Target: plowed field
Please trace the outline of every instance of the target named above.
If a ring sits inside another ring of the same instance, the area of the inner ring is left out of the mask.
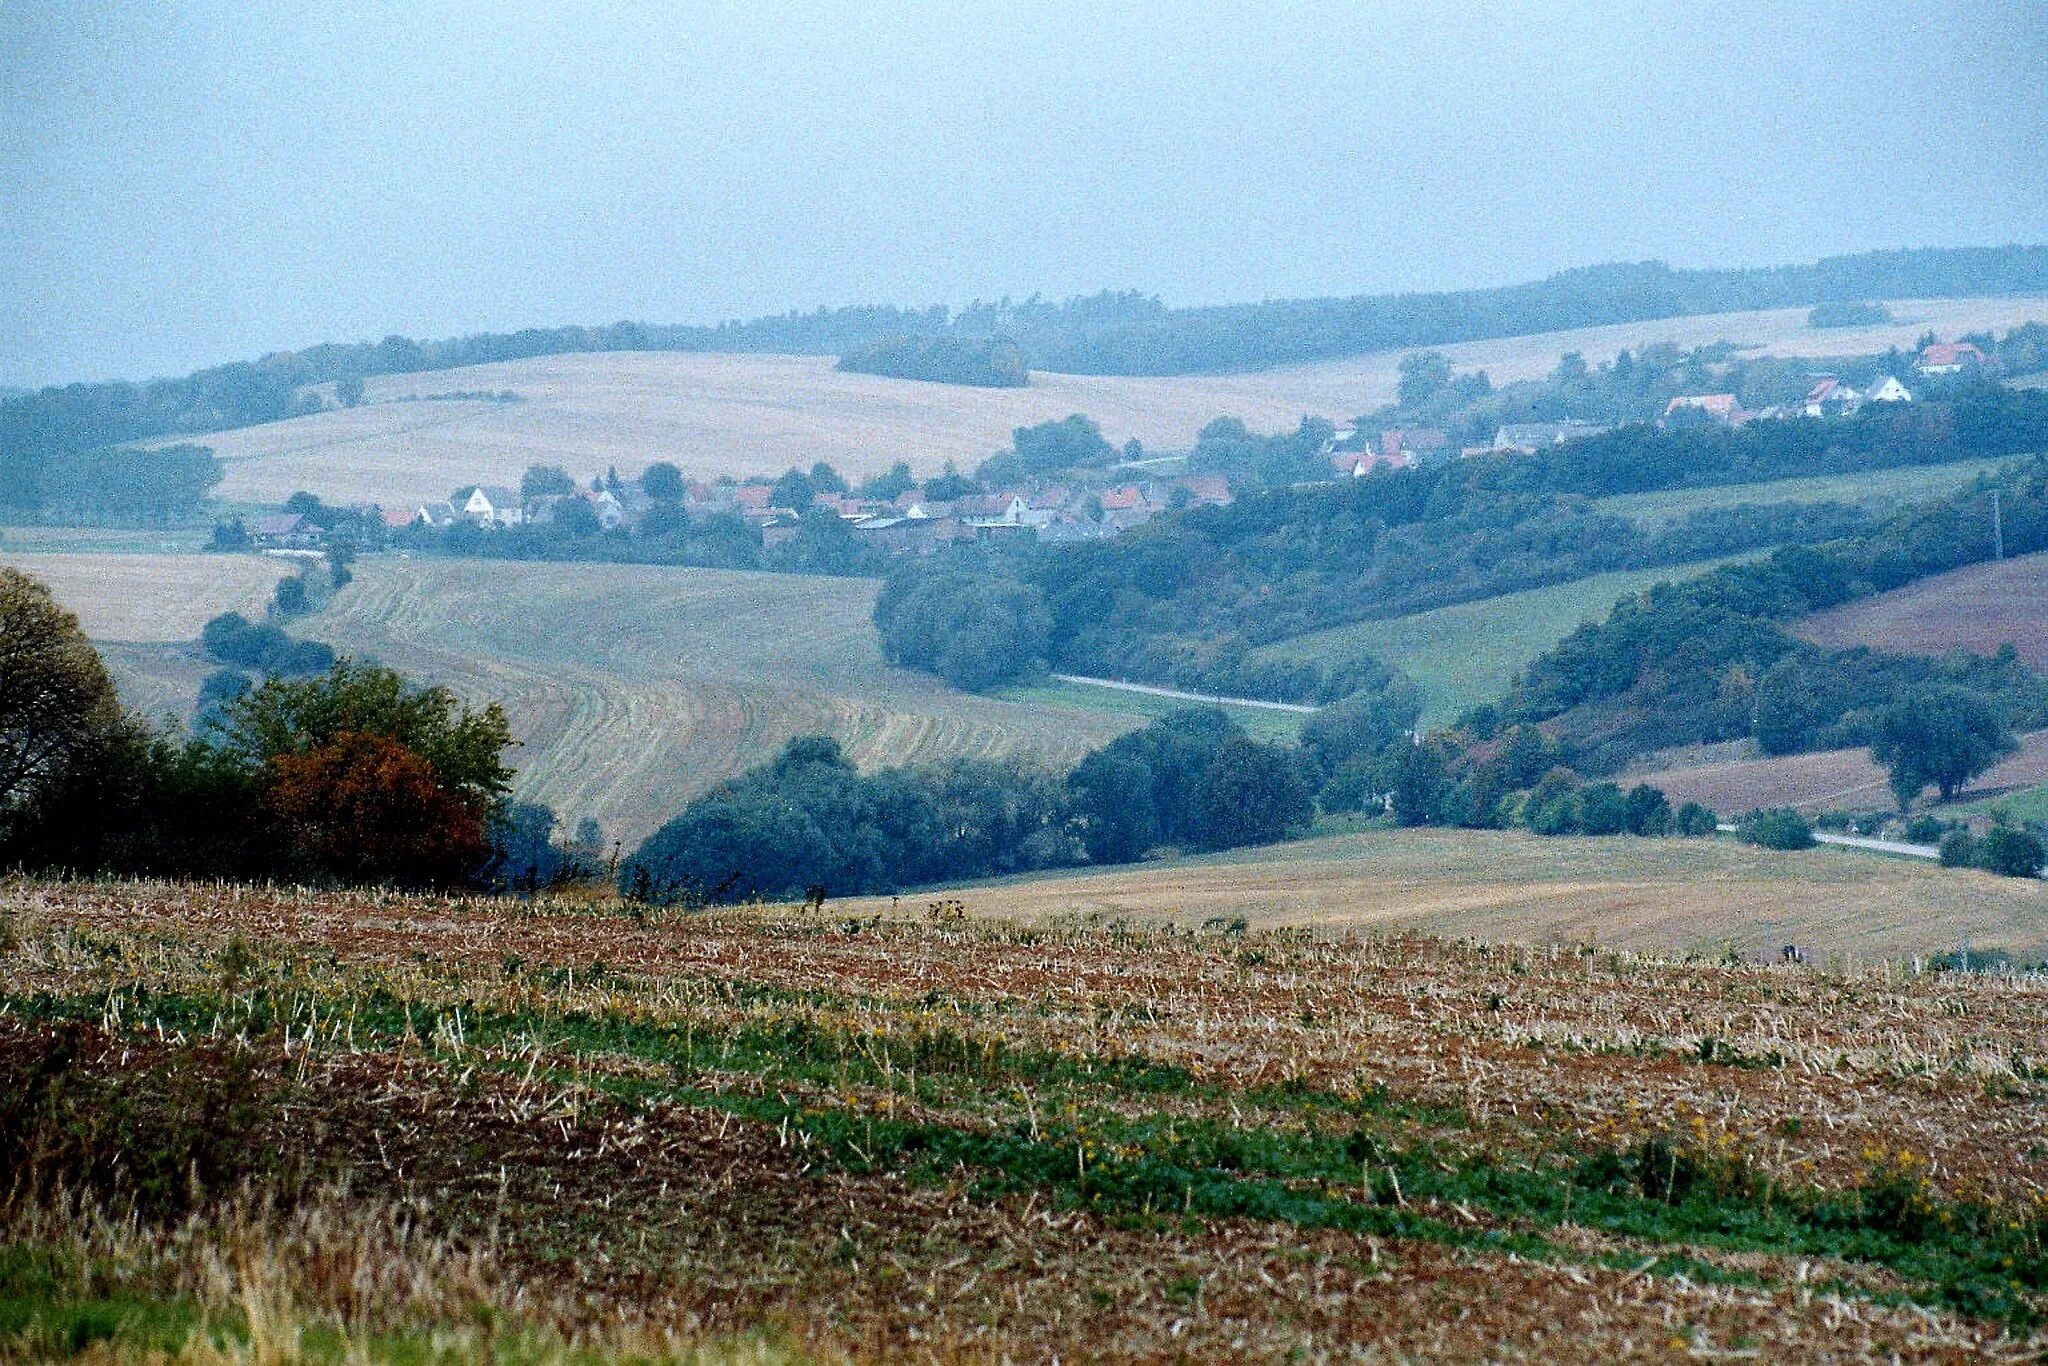
[[[2037,1360],[2048,1301],[2048,1104],[2040,980],[1863,968],[1680,962],[1582,947],[971,921],[944,905],[906,916],[776,910],[672,915],[616,905],[419,900],[244,888],[0,886],[0,1086],[13,1185],[0,1214],[0,1261],[15,1355],[208,1360],[784,1361],[1892,1361]]]
[[[1864,646],[1901,653],[1942,654],[1959,649],[1989,655],[2008,642],[2035,668],[2048,668],[2048,552],[1977,565],[1924,579],[1908,586],[1801,619],[1789,629],[1809,641],[1833,648]]]

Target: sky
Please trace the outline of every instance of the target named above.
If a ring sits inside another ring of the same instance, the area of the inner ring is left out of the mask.
[[[998,3],[554,0],[0,0],[0,386],[161,375],[316,343],[616,321],[701,322],[852,303],[926,304],[1136,288],[1179,304],[1499,285],[1599,261],[1659,259],[1681,266],[1774,265],[1875,248],[2048,242],[2048,19],[2041,0],[1945,7],[1737,0],[1491,4],[1009,0]]]

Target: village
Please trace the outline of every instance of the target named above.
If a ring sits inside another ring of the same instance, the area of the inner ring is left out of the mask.
[[[857,544],[881,553],[928,555],[957,542],[1014,538],[1044,545],[1073,545],[1110,538],[1184,507],[1229,505],[1238,494],[1228,473],[1185,473],[1186,456],[1130,460],[1101,471],[1070,470],[1055,478],[1008,480],[990,491],[952,470],[917,484],[906,471],[853,490],[827,464],[774,481],[765,478],[685,480],[673,464],[657,461],[637,478],[622,478],[615,470],[577,482],[553,467],[535,467],[521,487],[480,483],[455,488],[448,498],[409,507],[351,509],[353,540],[380,529],[385,542],[468,527],[487,532],[545,528],[569,538],[660,529],[678,518],[735,517],[759,532],[761,548],[770,552],[796,538],[806,515],[831,514],[847,525]],[[1440,426],[1354,426],[1333,430],[1317,452],[1335,481],[1456,458],[1535,453],[1613,430],[1611,425],[1568,417],[1555,422],[1501,423],[1490,442],[1456,447]],[[1657,425],[1675,427],[1851,417],[1867,405],[1912,403],[1917,396],[1893,374],[1883,374],[1859,390],[1831,375],[1819,375],[1803,400],[1745,410],[1734,393],[1679,394],[1670,398]],[[261,551],[321,551],[335,520],[308,494],[277,514],[257,519],[248,531],[248,547]],[[1964,342],[1924,344],[1912,364],[1915,374],[1935,382],[1979,371],[1989,363],[1980,347]]]

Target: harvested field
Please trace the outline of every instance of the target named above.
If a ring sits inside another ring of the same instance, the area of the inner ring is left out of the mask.
[[[1741,505],[1783,502],[1810,503],[1835,502],[1861,506],[1880,516],[1903,504],[1949,495],[1980,475],[1993,472],[2009,462],[2005,460],[1979,460],[1940,465],[1865,471],[1853,474],[1812,476],[1755,483],[1613,495],[1592,500],[1596,510],[1628,519],[1652,530],[1672,525],[1697,512]]]
[[[1896,805],[1883,769],[1872,761],[1867,750],[1844,750],[1782,757],[1727,760],[1632,774],[1629,782],[1644,781],[1664,791],[1673,802],[1698,801],[1726,816],[1761,807],[1790,806],[1809,812],[1887,810]],[[2022,750],[1995,767],[1958,796],[1972,800],[2048,781],[2048,731],[2022,737]]]
[[[43,1135],[0,1219],[15,1342],[58,1344],[85,1322],[117,1361],[204,1330],[251,1359],[287,1359],[313,1341],[380,1357],[432,1339],[445,1359],[558,1360],[565,1349],[713,1360],[1653,1360],[1724,1355],[1775,1361],[1953,1361],[2038,1354],[2048,1285],[2041,1235],[2048,1166],[2038,979],[1666,962],[1617,952],[1282,933],[1202,933],[773,910],[673,916],[599,904],[480,902],[113,884],[57,887],[0,887],[0,1060],[10,1141]],[[147,1184],[190,1154],[217,1187]],[[132,1222],[56,1204],[57,1183]]]
[[[93,640],[156,643],[196,640],[205,621],[230,609],[260,617],[278,580],[296,571],[296,566],[280,560],[246,555],[174,554],[15,553],[0,544],[0,565],[16,568],[46,583],[59,603],[77,616],[83,629]]]
[[[2048,668],[2048,552],[1966,567],[1798,620],[1787,628],[1800,637],[1829,648],[1863,646],[1895,652],[1937,655],[1960,649],[1988,655],[2010,642],[2024,659],[2036,668]]]
[[[355,582],[294,629],[353,655],[374,657],[414,678],[447,686],[468,701],[504,704],[521,747],[514,751],[520,797],[546,802],[571,822],[592,815],[630,848],[706,787],[765,761],[796,734],[829,733],[864,767],[931,761],[954,755],[1017,756],[1063,765],[1143,722],[1136,716],[985,698],[956,691],[928,675],[884,665],[870,620],[874,581],[661,567],[418,559],[378,556],[358,562]]]
[[[1518,831],[1402,830],[1340,835],[1229,853],[1002,882],[952,891],[972,914],[1042,923],[1072,915],[1197,927],[1218,918],[1252,925],[1610,946],[1645,952],[1767,958],[1792,942],[1815,956],[1893,957],[1942,951],[1962,942],[2005,949],[2020,958],[2048,957],[2048,883],[2008,879],[1830,849],[1783,854],[1727,841],[1541,837]],[[871,911],[891,904],[884,898],[852,904]]]
[[[360,407],[205,437],[229,467],[221,497],[274,505],[303,488],[334,502],[403,506],[445,497],[459,483],[516,483],[529,463],[560,463],[584,479],[615,465],[628,476],[656,460],[676,461],[688,474],[775,474],[824,459],[854,477],[880,473],[898,458],[929,474],[951,459],[967,468],[1007,445],[1013,427],[1082,412],[1096,419],[1115,443],[1135,436],[1151,449],[1184,448],[1213,417],[1234,413],[1259,430],[1290,429],[1305,412],[1345,420],[1393,399],[1400,353],[1384,352],[1339,361],[1234,375],[1157,378],[1038,374],[1025,390],[979,389],[835,372],[833,358],[681,353],[610,353],[548,357],[457,370],[371,379]],[[1848,355],[1909,346],[1928,326],[1946,335],[1982,328],[2002,329],[2048,314],[2048,300],[1893,301],[1897,325],[1815,332],[1805,326],[1805,309],[1702,316],[1441,347],[1460,368],[1486,368],[1497,383],[1546,375],[1564,351],[1579,350],[1593,363],[1662,340],[1688,347],[1726,339],[1787,355]],[[430,400],[428,394],[509,391],[520,401]]]

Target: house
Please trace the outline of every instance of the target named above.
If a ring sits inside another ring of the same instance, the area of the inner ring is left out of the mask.
[[[1846,415],[1855,411],[1866,399],[1862,393],[1832,377],[1822,377],[1811,389],[1803,402],[1802,411],[1807,417],[1820,418]]]
[[[1027,505],[1022,498],[1013,493],[972,496],[956,500],[951,511],[963,524],[976,527],[1013,527],[1023,525]]]
[[[1414,457],[1405,451],[1397,450],[1390,453],[1383,450],[1336,452],[1328,456],[1337,478],[1353,478],[1362,477],[1381,467],[1392,469],[1413,469],[1416,463]]]
[[[1691,411],[1703,413],[1712,420],[1727,425],[1734,425],[1745,418],[1733,394],[1678,395],[1670,400],[1663,415],[1667,421],[1675,414]]]
[[[1145,502],[1143,491],[1135,485],[1124,485],[1103,490],[1099,497],[1099,502],[1104,514],[1134,512],[1144,507]]]
[[[1380,438],[1380,453],[1386,458],[1408,457],[1402,467],[1412,467],[1421,460],[1441,455],[1448,448],[1448,436],[1439,428],[1407,428],[1382,431]]]
[[[448,501],[436,501],[421,505],[416,512],[413,519],[414,524],[433,530],[445,530],[455,522],[457,515],[454,504]]]
[[[1987,360],[1983,352],[1971,342],[1955,343],[1934,343],[1922,349],[1915,368],[1918,373],[1927,376],[1951,375],[1983,367]]]
[[[415,524],[418,519],[417,512],[408,511],[402,508],[393,508],[389,509],[379,508],[380,520],[387,532],[401,531]]]
[[[1866,402],[1913,402],[1913,394],[1895,377],[1888,375],[1865,391],[1864,398]]]
[[[607,532],[617,529],[626,519],[627,511],[621,500],[608,489],[601,489],[585,496],[597,516],[601,528]]]
[[[1609,427],[1575,419],[1568,419],[1562,422],[1505,424],[1498,430],[1490,450],[1494,452],[1514,452],[1533,454],[1542,449],[1609,432]]]
[[[458,503],[459,514],[479,526],[492,527],[519,525],[524,519],[523,505],[517,491],[503,486],[479,486],[471,487]]]
[[[733,491],[733,502],[737,511],[750,521],[764,521],[772,519],[777,513],[771,508],[772,488],[764,483],[737,486]]]
[[[311,550],[320,548],[324,535],[323,529],[299,514],[283,513],[260,518],[251,529],[252,544],[260,550]]]
[[[1187,490],[1195,504],[1209,506],[1228,506],[1233,500],[1227,477],[1221,474],[1189,475],[1176,482],[1178,487]]]

